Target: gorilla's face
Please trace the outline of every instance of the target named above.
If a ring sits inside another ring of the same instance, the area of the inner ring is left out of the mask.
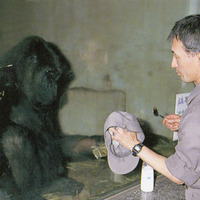
[[[60,79],[61,75],[62,72],[57,70],[55,67],[48,65],[41,66],[37,64],[32,72],[26,71],[26,79],[24,79],[22,87],[27,97],[32,103],[33,104],[38,107],[50,105],[55,101],[57,100],[58,90],[58,80]]]
[[[14,50],[19,49],[23,55],[21,62],[18,59],[17,63],[13,63],[16,67],[16,74],[18,81],[17,88],[24,94],[34,107],[41,108],[51,106],[57,99],[62,93],[64,88],[66,88],[74,77],[74,75],[72,71],[69,63],[64,56],[60,51],[54,44],[46,42],[40,38],[36,37],[31,37],[26,40],[26,46],[18,45],[19,47]],[[18,48],[21,47],[21,49]]]

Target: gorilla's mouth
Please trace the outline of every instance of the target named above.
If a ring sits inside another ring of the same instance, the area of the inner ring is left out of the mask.
[[[41,108],[44,109],[52,106],[52,104],[54,104],[57,100],[57,93],[58,95],[57,88],[57,84],[53,83],[49,83],[47,86],[43,87],[40,88],[38,92],[38,96],[37,97],[33,97],[33,104],[37,107],[41,109]]]
[[[74,73],[71,71],[67,73],[67,79],[70,81],[72,81],[75,77]]]

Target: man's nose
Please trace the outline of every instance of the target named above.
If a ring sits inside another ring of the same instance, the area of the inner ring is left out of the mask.
[[[177,61],[174,56],[173,56],[171,64],[171,68],[176,68],[178,66]]]

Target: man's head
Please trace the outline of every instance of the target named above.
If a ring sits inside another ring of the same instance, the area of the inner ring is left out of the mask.
[[[187,82],[194,82],[195,84],[196,85],[200,83],[200,15],[192,15],[184,18],[176,22],[168,38],[168,40],[172,40],[172,44],[171,49],[173,56],[172,60],[171,67],[176,69],[177,75],[180,76],[182,81]]]
[[[186,51],[191,52],[197,53],[200,52],[200,15],[190,15],[176,22],[168,37],[168,40],[172,40],[175,38],[181,41],[183,44],[186,50]]]

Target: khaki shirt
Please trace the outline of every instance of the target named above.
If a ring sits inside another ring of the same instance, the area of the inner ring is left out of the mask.
[[[166,164],[168,169],[172,174],[174,176],[185,183],[187,187],[186,192],[186,200],[200,200],[200,84],[198,84],[191,93],[187,99],[188,107],[183,114],[181,119],[179,133],[179,139],[178,143],[176,147],[176,152],[166,160]]]

